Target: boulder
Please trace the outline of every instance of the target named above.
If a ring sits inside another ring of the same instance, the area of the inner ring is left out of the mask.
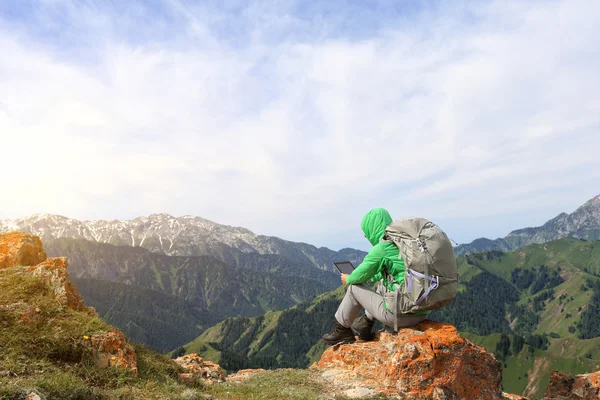
[[[16,266],[33,266],[45,261],[47,257],[39,237],[20,232],[10,232],[8,233],[0,233],[0,269]]]
[[[177,358],[175,362],[183,368],[187,372],[179,374],[179,378],[182,383],[194,386],[199,383],[202,384],[208,383],[209,384],[221,382],[225,382],[225,377],[220,366],[209,361],[206,361],[195,353],[191,353]]]
[[[600,399],[600,372],[584,374],[573,377],[565,373],[554,370],[551,373],[549,382],[543,398],[545,400],[595,400]]]
[[[359,342],[330,347],[323,354],[320,360],[310,367],[321,371],[323,376],[333,385],[345,388],[347,396],[356,392],[369,392],[374,394],[405,399],[468,399],[493,400],[506,398],[501,391],[502,366],[491,353],[462,337],[453,325],[431,321],[425,321],[414,327],[401,329],[397,335],[380,331],[372,342]]]
[[[133,375],[137,376],[138,372],[137,361],[137,357],[133,348],[129,343],[127,338],[119,331],[110,331],[102,334],[97,334],[93,335],[89,338],[93,357],[95,364],[101,367],[113,367],[122,368],[130,371]]]

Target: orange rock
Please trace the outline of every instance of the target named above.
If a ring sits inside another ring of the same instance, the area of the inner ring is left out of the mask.
[[[414,327],[401,329],[397,335],[382,332],[378,334],[375,341],[341,345],[338,349],[331,347],[324,352],[320,360],[310,367],[314,369],[321,370],[325,378],[350,390],[367,390],[387,396],[397,396],[404,399],[436,399],[440,398],[489,399],[502,399],[503,395],[501,390],[502,366],[494,357],[483,348],[475,345],[461,336],[453,325],[429,321],[425,321]]]
[[[211,384],[217,382],[223,382],[225,379],[221,367],[217,364],[207,361],[206,361],[195,353],[191,353],[177,358],[175,362],[183,368],[187,372],[179,374],[179,378],[182,383],[191,385],[195,385],[198,383],[207,383]]]
[[[526,397],[524,397],[520,395],[503,393],[503,400],[530,400]]]
[[[568,374],[554,370],[551,371],[550,380],[544,395],[544,400],[571,400],[593,400],[600,399],[600,372],[591,373],[579,375],[572,377]]]
[[[249,379],[255,375],[258,374],[263,373],[266,371],[264,369],[260,368],[258,369],[250,369],[240,370],[237,372],[233,374],[228,376],[227,379],[228,382],[239,383],[244,383]]]
[[[43,248],[42,243],[39,237],[20,232],[11,232],[7,233],[0,233],[0,269],[16,266],[30,266],[38,264],[46,260],[46,254]]]
[[[133,348],[128,342],[127,338],[119,331],[104,332],[106,333],[92,335],[90,339],[91,349],[96,365],[103,367],[107,367],[112,366],[129,370],[133,375],[137,376],[138,372],[137,361],[137,357]]]
[[[71,282],[68,276],[67,269],[68,264],[66,258],[62,257],[51,258],[33,267],[29,267],[28,270],[32,275],[42,278],[62,303],[74,310],[92,312],[84,305],[82,297],[79,294],[76,288]]]

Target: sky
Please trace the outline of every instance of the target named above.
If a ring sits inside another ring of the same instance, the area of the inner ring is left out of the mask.
[[[134,218],[154,213],[200,216],[224,224],[245,227],[255,232],[337,249],[344,247],[369,248],[360,230],[361,217],[372,207],[386,207],[394,218],[421,216],[434,221],[460,244],[480,237],[501,238],[514,229],[540,225],[561,212],[571,212],[600,191],[600,2],[594,0],[494,1],[278,1],[130,1],[2,0],[0,4],[0,168],[2,172],[0,219],[20,218],[36,213],[52,213],[82,220]]]

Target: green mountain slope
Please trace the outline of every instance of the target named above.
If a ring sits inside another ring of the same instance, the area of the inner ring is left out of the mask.
[[[258,317],[248,318],[229,318],[209,329],[193,341],[175,351],[188,353],[195,352],[219,363],[224,369],[233,370],[248,368],[267,368],[306,367],[310,360],[311,349],[316,345],[323,333],[330,329],[333,323],[333,315],[344,293],[342,287],[337,290],[324,294],[284,311],[270,312]]]
[[[563,238],[568,237],[579,238],[592,241],[600,240],[600,194],[585,203],[571,214],[562,213],[539,227],[526,228],[517,230],[511,232],[504,238],[500,238],[493,240],[485,238],[479,238],[468,244],[463,244],[456,247],[455,252],[457,256],[486,251],[512,251],[528,245],[536,243],[541,244]]]
[[[541,398],[549,381],[549,376],[552,369],[563,371],[567,371],[572,374],[578,374],[600,370],[600,338],[585,340],[558,339],[546,350],[537,349],[524,343],[520,349],[515,349],[515,336],[508,336],[508,353],[506,354],[499,350],[502,334],[494,334],[486,336],[479,336],[463,331],[464,336],[473,342],[496,354],[496,357],[504,362],[503,381],[503,391],[510,393],[520,393],[531,398]]]
[[[540,395],[539,390],[543,390],[551,369],[556,369],[571,373],[580,373],[598,370],[600,355],[600,322],[597,317],[600,309],[600,253],[600,242],[591,242],[570,238],[566,238],[541,245],[531,245],[512,253],[492,252],[481,253],[458,258],[458,269],[461,281],[456,299],[448,306],[431,314],[432,319],[450,322],[475,341],[502,356],[505,362],[505,389],[510,392]],[[285,311],[248,319],[229,319],[207,330],[197,339],[183,347],[186,352],[199,352],[209,357],[217,357],[227,368],[266,367],[294,365],[305,366],[319,356],[324,348],[319,339],[329,329],[343,291],[341,288]],[[508,335],[509,348],[515,348],[514,354],[495,350],[502,334]],[[284,364],[286,353],[297,355],[296,364]],[[273,357],[280,362],[272,365],[262,360],[261,355]],[[282,325],[282,316],[289,315]]]

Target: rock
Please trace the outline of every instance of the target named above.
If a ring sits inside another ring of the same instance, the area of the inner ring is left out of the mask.
[[[520,395],[504,393],[502,399],[505,400],[530,400],[526,397],[524,397]]]
[[[39,264],[28,268],[28,272],[35,276],[42,278],[55,294],[56,298],[60,300],[63,304],[72,309],[79,311],[93,312],[86,307],[76,288],[70,281],[67,271],[67,260],[62,256],[57,258],[50,258]]]
[[[26,234],[22,232],[12,232],[8,233],[0,233],[0,269],[19,266],[27,268],[17,269],[18,273],[29,273],[34,276],[40,277],[51,289],[59,300],[65,305],[75,310],[88,312],[93,315],[94,311],[87,308],[77,290],[68,277],[67,268],[67,260],[63,257],[47,259],[42,243],[39,237]],[[29,313],[24,319],[36,319],[35,313]]]
[[[229,382],[242,384],[246,382],[252,377],[257,374],[263,373],[266,371],[265,370],[261,368],[262,369],[250,369],[240,370],[237,372],[227,377],[227,381]]]
[[[111,331],[101,334],[96,334],[91,336],[90,341],[91,349],[96,365],[103,367],[107,367],[112,366],[129,370],[133,375],[137,376],[138,372],[137,363],[137,357],[133,348],[128,342],[127,338],[120,331]]]
[[[549,382],[543,398],[545,400],[583,400],[600,399],[600,372],[591,373],[579,375],[572,377],[568,374],[554,370],[552,369]]]
[[[349,389],[343,392],[343,393],[346,397],[353,398],[359,398],[357,399],[368,397],[368,398],[372,397],[377,393],[371,389],[369,389],[362,387],[358,387],[360,388],[355,388]]]
[[[36,390],[32,389],[26,391],[27,395],[25,396],[25,400],[46,400],[46,397],[44,396]]]
[[[45,261],[47,257],[39,237],[26,234],[22,232],[11,232],[7,233],[0,233],[0,269],[16,266],[33,266]]]
[[[220,382],[224,382],[225,380],[221,367],[217,364],[204,360],[195,353],[191,353],[177,358],[175,362],[183,368],[187,372],[179,374],[179,378],[182,383],[193,385],[200,383],[206,383],[210,384]]]
[[[397,335],[383,332],[378,333],[374,341],[341,345],[337,350],[333,347],[327,348],[320,360],[310,367],[321,372],[323,377],[334,385],[342,387],[346,390],[363,388],[368,389],[379,395],[409,399],[464,399],[499,400],[503,398],[501,387],[502,375],[502,366],[494,357],[483,348],[475,345],[461,336],[453,325],[430,321],[425,321],[414,327],[401,329]]]

